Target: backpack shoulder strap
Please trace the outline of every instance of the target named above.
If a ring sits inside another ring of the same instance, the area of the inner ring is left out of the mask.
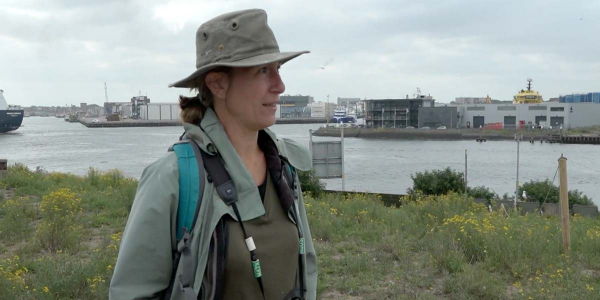
[[[198,217],[199,210],[201,205],[204,188],[204,166],[200,149],[196,142],[191,139],[182,139],[169,148],[169,151],[174,151],[178,157],[179,179],[179,202],[178,206],[176,235],[177,241],[177,252],[174,253],[173,262],[172,278],[168,287],[165,291],[165,300],[170,298],[174,287],[175,279],[180,260],[182,260],[182,269],[179,279],[179,286],[185,300],[195,300],[196,296],[192,287],[194,274],[192,253],[189,246],[192,231]]]
[[[207,172],[209,177],[209,181],[213,180],[212,181],[219,195],[224,202],[229,206],[233,205],[237,200],[237,192],[234,184],[225,167],[223,162],[221,158],[218,154],[213,155],[203,152],[201,152],[203,159],[204,166]]]
[[[202,196],[204,189],[204,166],[198,145],[192,140],[182,140],[172,146],[172,150],[177,154],[179,171],[179,201],[177,219],[177,240],[181,240],[183,236],[184,228],[190,233],[195,224],[202,201]]]

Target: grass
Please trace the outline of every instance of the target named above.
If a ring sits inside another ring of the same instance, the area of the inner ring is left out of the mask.
[[[125,177],[118,171],[102,173],[91,168],[86,177],[60,173],[49,173],[40,169],[33,171],[20,165],[9,168],[9,176],[0,180],[0,191],[4,191],[0,200],[0,299],[108,299],[108,286],[116,258],[120,239],[120,233],[124,227],[137,185],[137,181]],[[9,199],[6,194],[12,195]]]
[[[588,127],[576,128],[568,130],[568,135],[579,135],[583,134],[600,135],[600,126],[592,126]]]
[[[305,200],[319,262],[319,299],[597,299],[600,292],[600,220],[574,217],[571,222],[572,249],[570,255],[562,253],[559,219],[535,216],[505,215],[487,212],[484,207],[458,195],[423,197],[414,202],[405,203],[399,208],[385,207],[378,198],[364,195],[342,196],[335,194],[325,194],[317,198],[306,195]],[[118,171],[102,173],[92,169],[83,177],[59,173],[47,173],[42,170],[32,171],[20,166],[10,168],[8,177],[0,180],[0,189],[10,193],[0,193],[0,275],[0,299],[107,299],[107,292],[121,236],[137,185],[136,181],[122,176]],[[52,247],[44,246],[43,238],[61,231],[39,232],[40,224],[47,222],[59,226],[66,235],[73,235],[79,243],[57,243]],[[51,213],[63,213],[71,218],[70,224],[61,224],[46,212],[55,205],[61,209]]]

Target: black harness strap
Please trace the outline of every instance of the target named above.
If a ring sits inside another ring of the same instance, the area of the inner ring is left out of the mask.
[[[227,205],[232,207],[242,229],[250,255],[254,275],[258,282],[263,298],[265,300],[264,288],[260,266],[260,262],[256,255],[255,247],[252,237],[247,234],[240,214],[236,204],[238,198],[235,186],[224,166],[224,164],[218,155],[211,155],[201,151],[205,167],[220,197]]]

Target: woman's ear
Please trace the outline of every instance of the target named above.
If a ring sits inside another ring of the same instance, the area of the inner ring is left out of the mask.
[[[205,82],[206,86],[210,89],[215,98],[224,99],[227,93],[228,88],[229,84],[229,77],[226,73],[222,72],[209,72],[205,78]]]

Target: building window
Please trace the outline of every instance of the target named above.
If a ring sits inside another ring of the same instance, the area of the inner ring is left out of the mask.
[[[516,110],[516,106],[498,106],[497,109],[499,111],[514,111]]]
[[[485,107],[483,106],[474,106],[470,107],[467,107],[467,110],[470,111],[484,111],[485,109]]]
[[[529,106],[529,110],[542,110],[546,111],[547,109],[547,107],[545,106]]]
[[[553,111],[564,111],[564,107],[551,107],[550,110]]]

